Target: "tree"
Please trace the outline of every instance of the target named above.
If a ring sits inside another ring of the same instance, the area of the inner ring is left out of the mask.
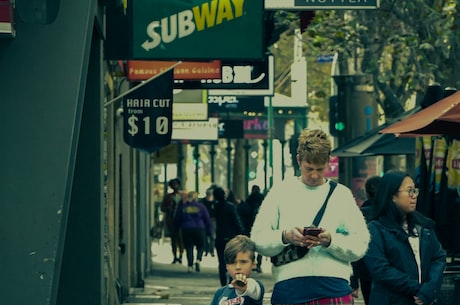
[[[344,11],[326,10],[317,12],[313,21],[304,35],[306,45],[321,52],[338,52],[341,73],[367,73],[373,76],[375,96],[376,101],[383,109],[387,118],[398,117],[404,110],[406,101],[415,94],[418,98],[423,94],[430,83],[435,81],[445,86],[460,87],[460,81],[458,68],[460,62],[459,53],[460,35],[457,30],[459,23],[458,0],[454,1],[426,0],[394,1],[383,1],[380,8],[375,10],[366,10]]]

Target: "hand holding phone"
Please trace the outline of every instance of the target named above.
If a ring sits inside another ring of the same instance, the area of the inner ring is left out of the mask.
[[[317,236],[319,234],[323,231],[322,228],[312,227],[304,227],[303,235]]]

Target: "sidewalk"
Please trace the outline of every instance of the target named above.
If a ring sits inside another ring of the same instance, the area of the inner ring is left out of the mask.
[[[217,267],[218,265],[217,256],[204,256],[201,265],[201,271],[188,273],[186,259],[184,255],[182,264],[171,264],[172,258],[170,243],[167,238],[162,244],[156,240],[152,242],[152,271],[145,279],[145,283],[144,288],[132,288],[127,299],[124,304],[135,305],[144,305],[148,304],[163,305],[209,305],[215,292],[220,285]],[[270,304],[271,290],[274,285],[270,270],[271,266],[270,262],[264,258],[262,265],[263,272],[265,267],[265,273],[252,272],[252,277],[261,281],[265,284],[266,293],[264,297],[264,304]]]
[[[186,259],[184,255],[182,264],[171,264],[172,259],[171,248],[168,238],[161,242],[154,240],[151,245],[152,257],[152,270],[150,274],[146,276],[144,288],[131,288],[129,296],[124,304],[128,305],[144,305],[148,304],[163,305],[209,305],[215,292],[220,285],[217,266],[218,266],[217,257],[208,256],[204,256],[201,265],[201,272],[195,272],[188,273]],[[271,273],[271,262],[264,256],[262,264],[262,273],[252,272],[251,276],[263,282],[265,287],[264,304],[270,304],[270,299],[272,290],[274,283]],[[361,296],[355,300],[355,305],[365,304]]]

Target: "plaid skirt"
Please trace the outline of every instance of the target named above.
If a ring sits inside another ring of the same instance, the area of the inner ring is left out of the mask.
[[[341,297],[327,298],[319,299],[311,301],[305,303],[295,304],[272,304],[275,305],[352,305],[354,304],[354,300],[351,294]]]

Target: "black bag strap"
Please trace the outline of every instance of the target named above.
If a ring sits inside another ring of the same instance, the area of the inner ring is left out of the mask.
[[[329,185],[330,183],[330,188],[325,200],[321,208],[318,212],[313,221],[313,224],[316,228],[318,226],[322,218],[329,199],[337,185],[336,181],[330,180]]]

